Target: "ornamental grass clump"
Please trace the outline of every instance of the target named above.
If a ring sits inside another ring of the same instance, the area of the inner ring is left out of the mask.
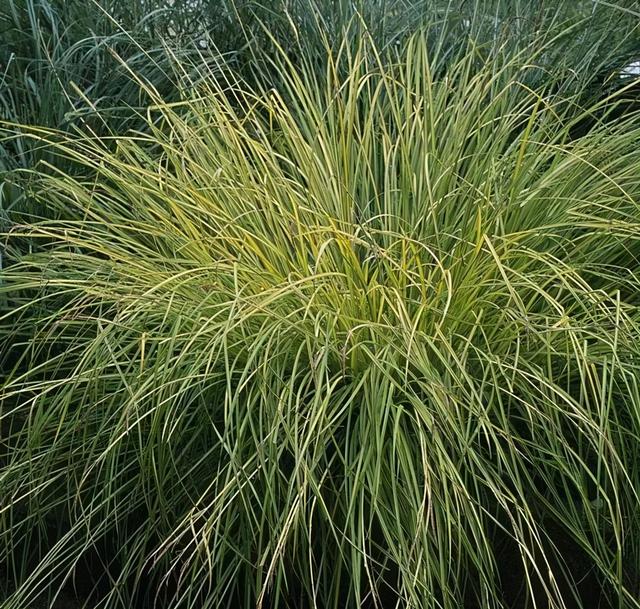
[[[278,59],[282,88],[252,92],[240,83],[213,81],[186,90],[184,102],[150,107],[145,130],[102,143],[82,136],[55,141],[56,152],[85,169],[71,176],[53,168],[32,179],[30,197],[54,212],[46,220],[24,217],[3,236],[9,258],[0,293],[6,305],[0,323],[6,373],[1,389],[0,560],[17,588],[3,607],[17,609],[75,582],[101,608],[343,607],[488,608],[501,607],[638,607],[635,565],[640,564],[640,415],[637,263],[640,252],[640,129],[637,112],[608,122],[616,97],[584,109],[549,80],[539,88],[538,49],[512,54],[473,46],[445,62],[418,31],[395,56],[381,55],[367,39],[336,54],[322,77]]]

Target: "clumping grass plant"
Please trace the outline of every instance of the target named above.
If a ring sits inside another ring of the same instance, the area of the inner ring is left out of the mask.
[[[156,99],[143,130],[106,142],[80,136],[54,140],[56,154],[85,169],[70,175],[57,168],[32,176],[30,198],[54,211],[48,219],[23,217],[2,236],[10,262],[1,276],[3,377],[0,396],[0,561],[17,587],[2,608],[22,609],[40,595],[51,598],[89,572],[88,601],[100,608],[356,608],[639,607],[636,565],[640,564],[640,424],[638,274],[640,247],[640,128],[637,111],[611,121],[617,94],[590,107],[581,106],[579,92],[565,92],[544,70],[545,50],[534,46],[515,52],[470,44],[454,58],[428,43],[430,31],[419,31],[392,54],[384,54],[366,37],[335,52],[323,75],[290,64],[285,54],[275,61],[279,88],[252,90],[233,80],[198,81],[178,104]]]

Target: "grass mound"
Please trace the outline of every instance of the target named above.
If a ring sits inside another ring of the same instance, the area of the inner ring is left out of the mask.
[[[322,76],[278,60],[281,88],[255,93],[234,82],[199,83],[181,104],[155,104],[144,130],[107,143],[71,136],[54,144],[58,154],[85,170],[70,177],[61,170],[35,175],[30,196],[50,211],[48,219],[24,218],[5,235],[10,264],[3,274],[1,336],[7,346],[1,395],[0,493],[3,498],[0,557],[18,586],[4,607],[16,609],[72,580],[86,580],[98,607],[343,607],[518,607],[529,597],[554,607],[592,606],[639,607],[633,565],[640,564],[638,329],[640,160],[638,115],[631,112],[613,122],[604,120],[617,101],[587,108],[550,78],[539,79],[545,56],[538,48],[509,53],[472,45],[454,61],[430,51],[425,33],[419,31],[390,59],[365,39],[338,52]],[[23,239],[38,245],[26,254]]]

